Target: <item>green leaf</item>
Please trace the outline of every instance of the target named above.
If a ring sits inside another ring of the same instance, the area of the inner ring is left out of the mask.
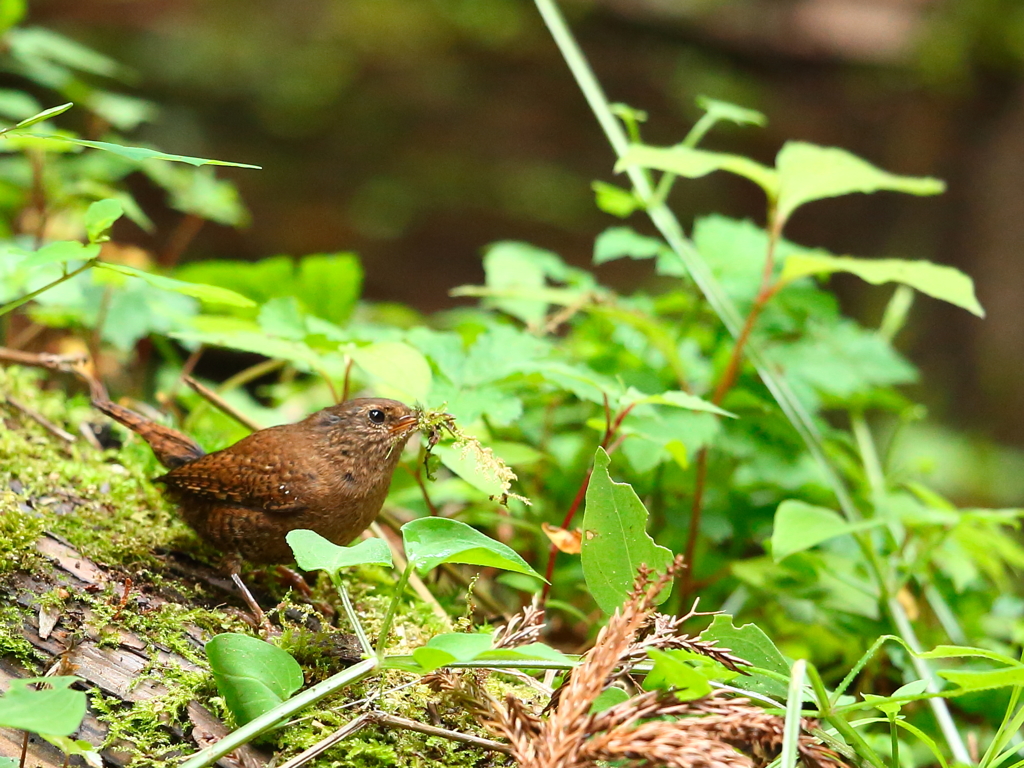
[[[645,690],[666,689],[673,689],[677,697],[684,701],[703,697],[712,691],[708,679],[692,666],[673,652],[666,652],[651,648],[647,653],[654,662],[654,666],[643,682]]]
[[[810,275],[820,275],[841,272],[853,274],[874,285],[893,282],[909,286],[925,294],[963,308],[982,318],[986,314],[976,298],[972,279],[955,268],[924,261],[912,261],[897,259],[867,259],[832,255],[822,252],[789,255],[786,259],[779,279],[786,282]]]
[[[813,505],[797,500],[786,500],[781,503],[777,509],[774,520],[774,526],[771,542],[771,550],[773,559],[778,562],[795,553],[803,551],[832,538],[881,525],[885,521],[874,519],[849,523],[838,513],[833,510]]]
[[[633,259],[644,259],[655,258],[670,248],[664,242],[656,238],[641,235],[629,227],[613,227],[602,232],[595,240],[593,259],[593,264],[599,264],[625,257]]]
[[[955,694],[998,688],[1024,685],[1024,666],[1014,666],[1000,669],[983,671],[963,670],[938,670],[937,675],[959,686]]]
[[[124,214],[124,209],[120,201],[113,199],[104,199],[92,203],[87,210],[84,217],[84,223],[86,227],[89,242],[94,244],[108,241],[110,238],[108,232],[116,220]]]
[[[1024,666],[1019,660],[1007,655],[986,649],[971,647],[944,645],[940,645],[929,651],[916,654],[919,658],[927,659],[942,658],[984,658],[1003,663],[1009,666]]]
[[[621,606],[632,589],[640,565],[645,565],[658,574],[664,573],[673,560],[672,551],[656,544],[646,531],[648,516],[646,509],[630,485],[612,482],[608,469],[611,460],[603,448],[598,448],[594,460],[594,467],[586,495],[582,542],[582,566],[587,585],[599,607],[609,615]],[[659,597],[659,603],[668,598],[671,588],[666,588]]]
[[[86,765],[103,765],[96,747],[86,740],[77,739],[72,739],[66,736],[57,736],[49,734],[40,734],[44,739],[59,749],[65,754],[69,756],[78,756],[87,757],[93,755],[98,759],[92,762],[86,761]],[[0,768],[2,768],[2,762],[0,762]]]
[[[401,399],[414,403],[426,402],[432,383],[432,373],[429,362],[418,350],[402,342],[386,341],[362,347],[353,347],[347,350],[354,361],[379,384],[383,385],[390,393]]]
[[[379,565],[393,567],[391,551],[385,542],[378,538],[370,538],[349,546],[336,545],[314,531],[303,529],[295,529],[286,534],[286,541],[292,549],[299,568],[305,571],[321,570],[333,574],[344,568],[359,565]]]
[[[262,330],[273,336],[293,341],[304,341],[307,335],[307,329],[304,316],[294,296],[270,298],[260,309],[257,319],[257,323]]]
[[[217,688],[239,725],[243,725],[276,706],[300,689],[304,682],[301,668],[292,656],[280,648],[248,635],[225,633],[216,636],[206,644],[205,648]]]
[[[871,193],[883,190],[903,192],[916,195],[934,195],[944,191],[946,184],[935,178],[902,176],[891,174],[840,148],[824,147],[808,143],[791,141],[785,144],[776,157],[776,168],[778,176],[777,218],[784,223],[799,206],[811,201],[856,193]]]
[[[490,497],[500,497],[505,491],[505,482],[486,467],[482,466],[472,453],[462,450],[457,446],[449,444],[438,444],[433,451],[447,468],[467,482]]]
[[[590,714],[601,712],[629,700],[631,698],[629,694],[621,688],[614,686],[609,686],[603,690],[594,700],[591,705]]]
[[[737,416],[698,396],[680,391],[670,390],[659,394],[651,395],[642,392],[631,386],[619,399],[619,407],[623,408],[631,405],[653,404],[670,406],[688,410],[714,413],[721,416],[732,418],[738,418]]]
[[[0,35],[6,34],[8,30],[17,25],[23,18],[27,9],[27,0],[0,0]]]
[[[6,133],[12,130],[28,127],[44,121],[52,117],[62,114],[72,107],[73,103],[70,102],[47,109],[21,121],[11,128],[5,130],[0,133]],[[1,15],[3,6],[0,5],[0,13]],[[5,4],[11,0],[4,0]]]
[[[759,185],[770,199],[774,199],[777,193],[779,182],[776,171],[743,156],[716,152],[681,146],[663,148],[644,145],[632,145],[615,164],[615,171],[620,172],[632,165],[660,170],[690,179],[699,178],[719,170],[733,173],[744,177]]]
[[[709,97],[701,95],[696,97],[696,102],[699,107],[705,110],[708,116],[718,121],[724,120],[739,125],[750,125],[763,126],[767,124],[767,117],[761,112]]]
[[[160,160],[186,163],[193,166],[213,165],[253,169],[261,169],[261,166],[233,162],[171,154],[147,148],[126,146],[105,142],[87,140],[55,135],[40,135],[30,134],[30,138],[44,139],[73,144],[106,151],[133,161],[140,162],[147,160]]]
[[[255,302],[233,291],[216,286],[187,282],[148,272],[125,265],[100,262],[96,266],[105,269],[141,279],[157,288],[194,297],[211,303],[242,307],[254,306]]]
[[[913,696],[917,696],[925,692],[929,683],[925,680],[916,680],[902,686],[888,696],[880,696],[866,693],[862,695],[866,702],[871,704],[886,715],[894,715],[898,714],[903,705],[908,702],[893,700]]]
[[[32,268],[48,264],[66,263],[72,261],[88,261],[98,257],[101,249],[99,245],[84,245],[76,241],[56,241],[48,244],[34,252],[18,265],[22,267]]]
[[[599,181],[594,181],[591,186],[595,194],[595,203],[599,209],[611,215],[621,218],[626,218],[638,209],[642,207],[642,203],[633,192],[614,185]]]
[[[549,303],[542,292],[547,286],[548,276],[555,277],[564,270],[564,265],[557,255],[552,252],[519,242],[498,242],[488,249],[483,260],[487,288],[502,292],[514,292],[524,298],[495,298],[490,301],[492,305],[530,325],[536,325],[544,319]]]
[[[425,573],[443,563],[461,563],[496,568],[543,578],[509,547],[481,533],[465,523],[441,517],[418,518],[401,527],[407,557],[419,573]]]
[[[751,665],[789,677],[789,666],[782,654],[760,628],[753,624],[747,624],[736,628],[730,615],[716,615],[711,624],[700,636],[701,641],[717,641],[719,649],[729,649],[731,653],[746,661]],[[730,683],[738,687],[776,697],[783,698],[787,697],[787,686],[779,681],[761,674],[754,674],[734,678]]]
[[[539,642],[513,648],[492,648],[493,639],[491,634],[483,633],[460,633],[456,632],[438,635],[430,639],[425,645],[414,650],[412,656],[421,668],[416,671],[424,674],[455,662],[521,660],[542,660],[572,665],[572,661],[558,650]]]
[[[84,692],[69,689],[79,678],[71,676],[11,679],[8,691],[0,698],[0,726],[60,736],[68,736],[79,728],[86,711],[86,696]],[[38,683],[48,686],[38,690],[28,686]]]
[[[347,322],[361,294],[363,281],[363,269],[357,256],[351,253],[341,252],[328,254],[313,254],[302,257],[299,261],[295,279],[294,293],[312,314],[340,325]]]

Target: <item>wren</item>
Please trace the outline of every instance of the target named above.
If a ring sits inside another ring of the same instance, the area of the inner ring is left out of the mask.
[[[354,399],[323,409],[296,423],[258,430],[228,448],[208,454],[191,438],[104,398],[93,398],[93,405],[144,438],[168,472],[153,481],[162,483],[185,521],[200,537],[229,556],[233,578],[249,604],[259,612],[238,577],[237,558],[264,564],[291,563],[294,558],[285,537],[293,529],[311,529],[338,545],[348,544],[372,523],[381,508],[405,443],[417,428],[419,414],[399,401],[379,398]]]

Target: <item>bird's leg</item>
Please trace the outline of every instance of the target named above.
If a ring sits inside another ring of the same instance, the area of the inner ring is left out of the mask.
[[[333,619],[336,614],[335,609],[329,604],[322,601],[312,601],[312,589],[310,585],[302,575],[291,568],[279,564],[275,569],[277,578],[286,586],[292,587],[317,609],[323,615],[329,619]]]
[[[240,558],[236,555],[232,555],[227,558],[226,563],[230,576],[239,591],[241,597],[248,607],[262,635],[268,635],[272,632],[273,628],[262,609],[240,577]]]

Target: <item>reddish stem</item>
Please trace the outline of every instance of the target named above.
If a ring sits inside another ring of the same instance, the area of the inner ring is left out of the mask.
[[[776,245],[781,235],[782,222],[771,210],[768,217],[772,224],[769,230],[769,241],[759,290],[737,338],[726,367],[710,401],[719,406],[738,379],[745,349],[757,320],[767,304],[783,286],[780,281],[773,281]],[[698,454],[695,472],[694,492],[689,527],[689,535],[685,551],[685,566],[681,579],[681,594],[682,604],[687,604],[693,583],[694,557],[701,518],[708,463],[707,448],[703,447]]]

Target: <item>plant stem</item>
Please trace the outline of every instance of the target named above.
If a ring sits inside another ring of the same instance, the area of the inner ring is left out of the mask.
[[[4,315],[32,300],[37,296],[54,287],[74,277],[92,267],[98,263],[98,259],[90,259],[73,271],[66,273],[56,280],[26,295],[0,306],[0,316]]]
[[[341,599],[343,607],[363,652],[366,657],[370,657],[374,655],[374,650],[356,613],[347,591],[341,582],[339,574],[335,572],[331,574],[332,581]]]
[[[406,564],[395,589],[395,593],[389,605],[380,629],[377,644],[376,657],[379,662],[383,660],[383,653],[393,621],[411,575],[414,569],[411,562]]]
[[[299,711],[344,688],[362,680],[377,670],[380,661],[375,657],[370,657],[285,701],[197,753],[179,768],[207,768],[217,762],[220,758],[278,725]]]

